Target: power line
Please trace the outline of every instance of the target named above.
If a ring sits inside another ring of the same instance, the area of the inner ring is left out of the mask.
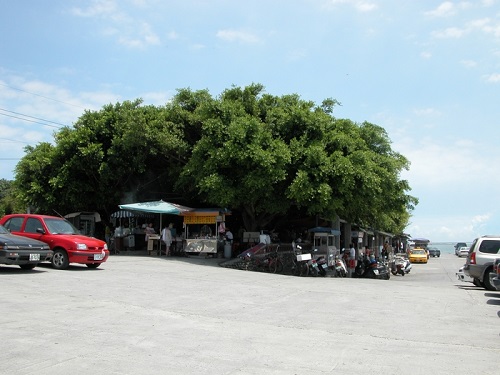
[[[11,142],[22,143],[27,144],[29,145],[30,143],[22,141],[16,140],[5,138],[0,138],[2,140],[10,141]]]
[[[31,95],[37,96],[45,99],[64,104],[71,106],[80,108],[84,109],[88,109],[87,108],[75,104],[69,103],[55,99],[38,94],[34,93],[24,90],[10,86],[6,84],[0,83],[0,86],[3,86],[11,89],[30,94]]]
[[[56,128],[60,128],[64,126],[65,125],[61,126],[53,125],[46,123],[38,121],[27,119],[29,118],[24,118],[7,114],[3,113],[0,113],[0,115],[1,115],[5,116],[22,120],[29,122],[35,123],[47,126]]]
[[[69,125],[62,124],[54,121],[48,120],[43,119],[38,117],[27,115],[25,114],[12,111],[1,108],[0,107],[0,111],[2,111],[30,118],[46,122],[46,123],[50,123],[58,125],[61,125],[58,127],[66,127]],[[47,124],[47,126],[51,126],[49,125]]]

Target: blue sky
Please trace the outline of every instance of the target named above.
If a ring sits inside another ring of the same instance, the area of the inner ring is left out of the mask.
[[[500,0],[449,1],[401,0],[263,0],[244,1],[224,0],[46,0],[0,1],[0,178],[13,179],[13,170],[25,146],[53,140],[53,134],[61,125],[72,125],[86,109],[97,110],[110,103],[143,98],[146,104],[163,105],[181,88],[207,89],[215,96],[233,85],[263,84],[271,95],[298,94],[303,99],[319,103],[326,98],[336,98],[342,105],[336,108],[334,116],[359,122],[368,121],[386,128],[394,149],[410,159],[411,169],[401,175],[411,183],[411,194],[420,199],[406,232],[415,237],[425,237],[433,241],[470,241],[480,234],[500,234],[500,157],[497,149],[500,139]]]

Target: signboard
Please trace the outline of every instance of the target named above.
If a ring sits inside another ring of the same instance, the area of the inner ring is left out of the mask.
[[[192,216],[184,216],[184,223],[187,224],[216,224],[216,221],[217,217],[215,216],[202,216],[194,215]]]

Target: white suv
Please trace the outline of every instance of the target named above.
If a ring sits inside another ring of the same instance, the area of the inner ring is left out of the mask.
[[[490,278],[490,273],[493,272],[493,263],[495,259],[499,257],[500,251],[500,236],[482,236],[474,240],[469,251],[464,268],[464,273],[468,276],[472,277],[473,281],[476,286],[481,286],[488,290],[497,290],[492,284]]]

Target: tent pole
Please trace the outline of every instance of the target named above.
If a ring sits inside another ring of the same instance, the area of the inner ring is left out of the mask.
[[[159,255],[161,258],[162,237],[161,239],[162,231],[162,215],[160,212],[160,225],[159,232],[160,236],[159,243]]]

